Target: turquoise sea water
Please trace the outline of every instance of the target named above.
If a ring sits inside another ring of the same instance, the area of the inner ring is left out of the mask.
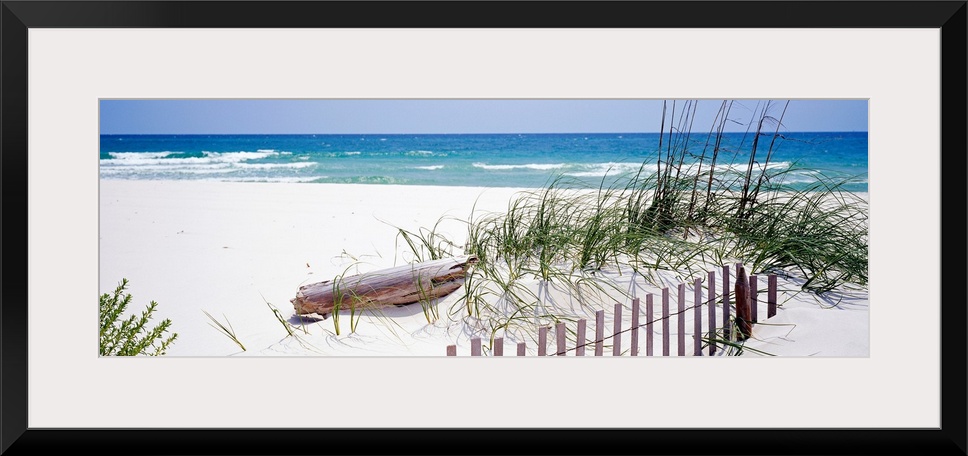
[[[637,171],[643,164],[647,173],[655,170],[659,152],[659,133],[567,134],[321,135],[100,135],[100,179],[197,180],[259,182],[343,183],[503,187],[541,187],[557,176],[570,177],[588,187],[597,187],[604,181]],[[868,175],[868,134],[864,132],[790,132],[776,138],[767,169],[785,185],[800,189],[817,182],[818,175],[848,180],[844,190],[866,192]],[[746,170],[753,134],[729,133],[723,137],[717,159],[717,170]],[[693,134],[685,144],[687,153],[682,170],[708,169],[713,147],[706,134]],[[772,135],[760,137],[756,162],[763,164]],[[663,137],[663,157],[668,143],[668,134]]]

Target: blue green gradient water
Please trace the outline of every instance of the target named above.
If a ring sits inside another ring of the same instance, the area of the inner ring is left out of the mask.
[[[541,187],[557,176],[575,177],[590,187],[597,187],[604,178],[637,171],[644,162],[646,171],[655,171],[660,137],[659,133],[633,133],[625,134],[484,134],[402,135],[100,135],[100,178],[105,179],[194,180],[256,182],[348,183],[494,187]],[[783,184],[800,190],[816,182],[819,174],[849,179],[843,190],[866,192],[868,175],[868,136],[866,132],[785,133],[776,139],[769,165],[770,172],[783,171]],[[729,132],[723,136],[716,169],[746,169],[753,135]],[[706,144],[707,135],[691,135],[685,165],[696,165],[705,151],[704,165],[707,169],[713,146]],[[762,163],[772,136],[762,136],[757,157]],[[665,135],[663,149],[669,144]]]

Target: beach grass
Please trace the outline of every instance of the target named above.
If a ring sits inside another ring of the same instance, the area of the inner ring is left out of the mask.
[[[700,152],[688,148],[694,105],[670,106],[667,133],[661,143],[655,173],[644,163],[636,173],[604,177],[595,185],[570,177],[554,176],[544,188],[523,192],[509,202],[506,212],[472,214],[466,222],[467,238],[463,254],[475,255],[479,260],[466,279],[464,293],[448,314],[462,317],[464,323],[483,332],[492,340],[499,332],[511,338],[533,338],[535,328],[561,321],[575,321],[575,316],[556,312],[548,292],[549,285],[578,298],[582,306],[604,305],[595,298],[611,299],[624,293],[608,275],[630,273],[659,286],[658,271],[673,273],[681,281],[703,276],[712,267],[741,262],[757,273],[774,273],[800,279],[800,292],[822,294],[848,284],[866,286],[868,265],[868,212],[866,200],[842,189],[853,177],[809,169],[818,183],[798,191],[784,184],[787,176],[800,168],[773,169],[768,165],[776,149],[786,105],[766,103],[757,107],[758,119],[749,131],[748,159],[738,163],[739,151],[718,148],[731,104],[726,101]],[[417,259],[434,259],[454,254],[456,241],[442,237],[435,228],[399,232]],[[722,338],[712,341],[734,355],[742,352],[742,343]]]
[[[291,324],[288,323],[279,310],[266,300],[267,305],[274,315],[279,323],[283,326],[289,336],[293,336],[295,335]],[[265,300],[264,296],[262,300]]]
[[[246,351],[245,347],[236,335],[235,331],[227,317],[223,315],[226,321],[225,325],[222,323],[206,311],[202,309],[202,311],[208,318],[211,322],[209,324],[236,344],[244,351]]]

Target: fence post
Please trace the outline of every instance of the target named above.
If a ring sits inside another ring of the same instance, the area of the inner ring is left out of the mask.
[[[730,325],[730,291],[729,286],[730,270],[729,266],[722,266],[723,274],[723,321],[724,339],[728,341],[730,337],[731,330]]]
[[[503,338],[495,338],[494,341],[493,352],[493,356],[503,356]]]
[[[711,356],[715,354],[716,350],[715,338],[716,334],[716,288],[715,271],[708,271],[708,295],[707,299],[709,323],[708,322],[709,332],[709,355]]]
[[[595,347],[595,356],[602,356],[603,354],[604,321],[604,310],[598,310],[596,313],[596,324]]]
[[[751,333],[751,318],[749,288],[749,281],[746,275],[745,268],[741,265],[737,265],[738,267],[735,289],[736,322],[738,331],[736,335],[739,342],[747,339]]]
[[[670,356],[670,344],[669,299],[669,291],[667,287],[662,289],[662,319],[663,341],[663,356]]]
[[[556,343],[557,349],[556,356],[565,356],[566,354],[565,324],[562,322],[556,323]]]
[[[617,303],[614,305],[613,328],[613,356],[621,356],[621,337],[622,307],[621,303]]]
[[[446,356],[456,356],[457,354],[457,349],[456,345],[448,345],[446,348]]]
[[[638,356],[638,340],[640,304],[639,298],[634,298],[632,302],[631,333],[631,356]]]
[[[685,297],[686,291],[684,283],[680,283],[678,287],[677,306],[677,313],[678,317],[677,322],[677,356],[685,356]]]
[[[654,334],[653,319],[654,321],[653,298],[653,293],[648,293],[646,299],[646,356],[653,356]]]
[[[517,356],[525,356],[526,354],[526,346],[524,342],[519,342],[517,345]]]
[[[776,315],[777,299],[777,278],[776,274],[770,274],[768,277],[768,312],[767,317],[770,318]]]
[[[750,296],[751,314],[750,313],[751,318],[750,322],[754,324],[758,322],[758,279],[757,275],[750,274],[749,279]]]
[[[585,352],[586,336],[586,325],[587,323],[585,319],[580,319],[578,322],[577,334],[576,349],[576,356],[584,356]]]
[[[481,339],[479,338],[473,338],[471,341],[471,356],[481,356]]]
[[[694,356],[701,356],[702,354],[701,340],[702,326],[702,314],[701,279],[694,279],[694,352]]]
[[[538,354],[538,356],[546,356],[547,344],[547,335],[548,327],[543,326],[539,328]]]

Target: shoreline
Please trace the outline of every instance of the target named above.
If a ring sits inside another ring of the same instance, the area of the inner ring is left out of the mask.
[[[399,230],[435,229],[458,242],[466,236],[465,220],[474,212],[505,212],[511,197],[537,189],[511,188],[349,184],[248,183],[228,182],[100,180],[99,189],[99,293],[111,292],[124,277],[130,281],[128,291],[133,297],[130,310],[141,310],[150,300],[158,303],[155,320],[172,319],[171,331],[180,334],[166,356],[443,356],[446,345],[456,343],[465,355],[469,341],[460,338],[460,327],[427,323],[418,304],[364,316],[356,333],[349,334],[348,312],[343,317],[343,334],[335,336],[331,319],[300,325],[290,302],[300,285],[332,279],[337,275],[383,269],[411,261],[405,241],[397,236]],[[868,356],[867,298],[854,302],[852,318],[841,319],[840,331],[855,330],[860,341],[850,341],[851,349],[829,355]],[[789,306],[798,308],[798,331],[806,333],[815,321],[822,318],[808,302]],[[247,348],[245,352],[213,327],[203,311],[232,326]],[[298,338],[289,337],[272,312],[273,307],[297,327]],[[768,348],[788,336],[785,331],[768,333]],[[440,310],[455,304],[457,292],[437,303]],[[808,353],[798,348],[786,350],[792,356]],[[551,300],[568,301],[568,296],[553,294]],[[811,350],[823,347],[816,340]],[[641,284],[625,284],[636,290]],[[804,350],[812,345],[801,341]]]

